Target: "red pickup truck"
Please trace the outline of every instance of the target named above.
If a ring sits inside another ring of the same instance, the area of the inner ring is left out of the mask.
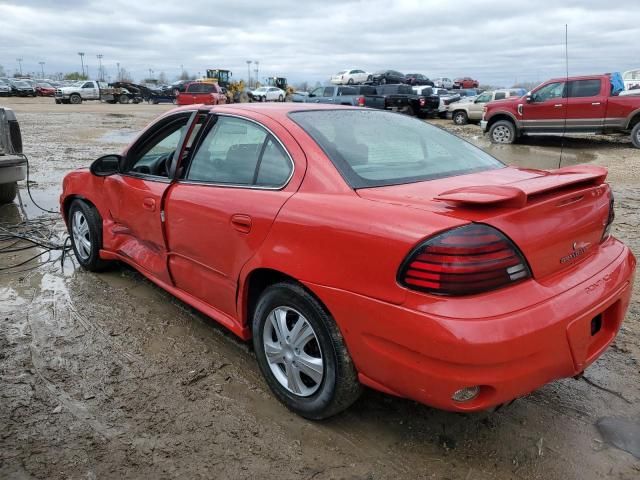
[[[484,108],[481,126],[484,133],[488,131],[492,143],[514,143],[521,135],[536,134],[606,133],[619,132],[630,133],[634,147],[640,148],[640,96],[621,96],[613,95],[609,75],[586,76],[551,79],[541,84],[523,97],[490,102]]]
[[[199,82],[192,82],[187,84],[184,91],[177,94],[176,99],[177,105],[186,105],[197,104],[214,105],[226,103],[226,96],[223,92],[222,88],[218,85],[213,83]]]

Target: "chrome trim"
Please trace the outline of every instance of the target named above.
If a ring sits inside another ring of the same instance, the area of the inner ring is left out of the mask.
[[[295,172],[295,163],[291,155],[282,142],[274,132],[258,121],[241,115],[224,113],[220,114],[215,110],[211,108],[210,112],[219,117],[229,117],[236,118],[251,122],[266,130],[280,145],[291,163],[291,171],[289,176],[286,180],[283,185],[277,187],[259,186],[255,185],[218,183],[212,182],[183,179],[177,179],[177,183],[192,185],[214,186],[218,187],[237,188],[260,190],[272,190],[276,191],[283,190],[291,180]],[[194,152],[194,157],[197,152]]]

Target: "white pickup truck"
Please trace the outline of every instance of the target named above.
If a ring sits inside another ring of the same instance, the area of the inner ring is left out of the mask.
[[[17,193],[17,182],[25,179],[26,175],[27,160],[22,154],[22,142],[20,128],[16,117],[14,113],[11,109],[0,107],[0,204],[11,203],[14,199]]]
[[[70,86],[57,88],[55,92],[55,102],[58,104],[64,103],[79,104],[87,100],[99,100],[111,103],[128,103],[132,96],[127,90],[120,88],[111,88],[107,83],[98,81],[91,81],[87,80],[77,82]]]

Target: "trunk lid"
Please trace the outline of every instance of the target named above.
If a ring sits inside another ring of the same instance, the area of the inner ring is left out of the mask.
[[[484,223],[499,229],[519,247],[528,262],[534,277],[540,279],[574,265],[586,258],[598,248],[607,222],[609,212],[610,190],[604,182],[607,172],[605,168],[590,166],[578,166],[549,171],[525,169],[509,167],[501,169],[417,183],[356,190],[358,195],[365,199],[425,210],[434,213],[472,222]]]

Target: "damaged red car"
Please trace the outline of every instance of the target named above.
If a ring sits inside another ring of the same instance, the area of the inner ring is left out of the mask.
[[[509,167],[458,137],[418,120],[395,113],[358,108],[285,103],[184,107],[168,112],[151,124],[122,154],[100,157],[88,168],[71,172],[64,178],[61,206],[80,265],[97,272],[116,260],[131,265],[150,280],[253,344],[260,369],[275,396],[294,412],[315,420],[336,414],[354,402],[365,386],[449,411],[477,411],[512,401],[554,380],[578,375],[600,356],[616,336],[630,301],[636,260],[628,248],[609,233],[614,216],[614,200],[603,167],[578,166],[549,171]]]

